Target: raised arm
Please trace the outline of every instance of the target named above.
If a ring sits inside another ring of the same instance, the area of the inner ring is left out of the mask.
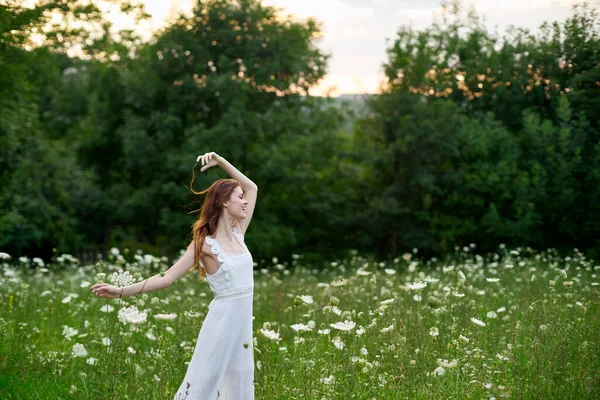
[[[217,165],[231,177],[239,182],[244,193],[244,197],[248,202],[246,209],[246,219],[239,221],[239,228],[244,235],[252,218],[256,203],[257,198],[258,186],[230,163],[226,159],[214,152],[210,152],[198,157],[202,162],[201,172],[202,172],[211,167]]]
[[[106,283],[95,284],[91,287],[91,291],[99,297],[114,298],[136,295],[142,293],[150,292],[168,287],[175,281],[185,274],[193,266],[195,242],[191,242],[183,256],[170,268],[163,274],[157,274],[145,280],[122,288],[118,288]]]

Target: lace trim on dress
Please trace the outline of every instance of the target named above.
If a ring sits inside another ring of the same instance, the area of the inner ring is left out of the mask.
[[[205,241],[206,239],[206,243],[210,246],[211,250],[212,253],[217,256],[218,261],[222,263],[228,258],[226,252],[221,247],[219,243],[214,239],[208,236],[206,236]]]
[[[247,284],[230,289],[220,293],[215,296],[214,301],[224,301],[233,300],[241,298],[249,297],[253,295],[253,290],[254,284]]]
[[[226,259],[231,258],[231,256],[227,253],[216,239],[209,237],[211,236],[206,236],[205,241],[210,246],[212,254],[216,255],[219,262],[224,263]],[[232,227],[232,232],[240,242],[247,251],[243,236],[239,230],[235,227]]]

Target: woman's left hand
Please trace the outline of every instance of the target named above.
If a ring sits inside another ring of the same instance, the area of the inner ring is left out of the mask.
[[[99,297],[110,298],[118,298],[122,292],[122,288],[117,288],[111,285],[104,283],[94,284],[90,289],[95,295]]]
[[[209,152],[199,156],[198,155],[197,162],[201,161],[202,169],[201,167],[201,172],[202,172],[211,167],[218,165],[221,159],[221,158],[217,153],[213,152]]]

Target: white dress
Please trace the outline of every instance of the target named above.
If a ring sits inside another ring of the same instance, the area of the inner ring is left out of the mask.
[[[205,240],[221,264],[216,273],[207,276],[208,283],[215,296],[209,307],[208,312],[199,333],[195,349],[183,382],[173,400],[254,400],[254,368],[252,322],[253,284],[253,259],[244,242],[243,235],[234,227],[231,231],[247,252],[231,257],[215,239],[207,236]]]

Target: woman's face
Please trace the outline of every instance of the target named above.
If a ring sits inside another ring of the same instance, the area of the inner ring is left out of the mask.
[[[243,196],[243,192],[241,187],[237,186],[232,193],[228,202],[226,203],[229,214],[230,214],[235,218],[243,219],[246,218],[246,207],[248,202]]]

